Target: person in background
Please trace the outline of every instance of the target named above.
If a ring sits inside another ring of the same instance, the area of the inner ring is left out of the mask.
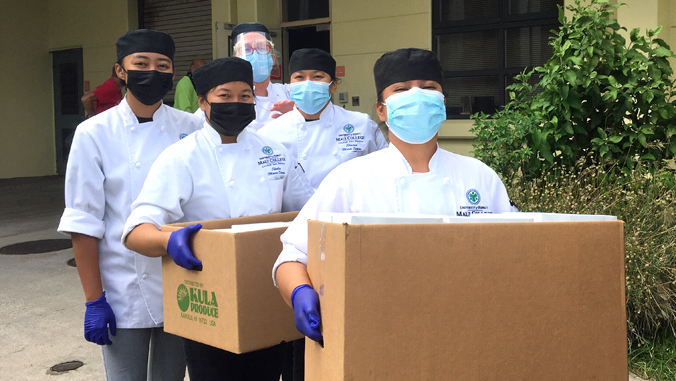
[[[207,117],[201,130],[166,149],[153,165],[141,192],[132,206],[132,211],[125,225],[122,242],[130,249],[151,257],[170,255],[177,265],[191,270],[203,265],[190,251],[189,239],[202,225],[195,224],[171,233],[159,231],[162,224],[230,218],[299,210],[311,196],[312,190],[301,168],[297,165],[293,156],[280,144],[264,139],[246,128],[255,117],[252,68],[248,62],[236,57],[216,59],[195,71],[193,79],[199,96],[200,106]],[[278,381],[281,375],[285,344],[239,355],[184,338],[185,352],[191,381],[216,380],[243,381]],[[275,155],[274,171],[272,163],[266,159]]]
[[[128,32],[116,40],[117,56],[116,75],[127,84],[127,95],[118,106],[84,121],[76,129],[65,177],[65,208],[57,231],[71,236],[74,254],[85,297],[84,338],[101,346],[105,376],[108,381],[134,381],[149,380],[176,381],[184,379],[186,366],[182,340],[163,331],[161,259],[147,257],[126,249],[121,242],[124,225],[131,211],[131,205],[140,192],[152,164],[165,148],[196,131],[202,126],[200,118],[162,104],[162,99],[172,87],[174,74],[173,63],[175,48],[172,38],[167,33],[144,29]]]
[[[330,54],[320,49],[313,48],[296,50],[291,57],[289,63],[291,98],[295,103],[295,109],[269,123],[259,130],[260,135],[281,143],[294,154],[305,170],[312,186],[316,189],[329,172],[340,164],[352,159],[387,147],[387,141],[375,122],[366,114],[354,111],[349,111],[333,104],[330,99],[337,87],[335,74],[336,62]]]
[[[101,113],[119,104],[122,99],[122,90],[125,86],[125,82],[116,75],[116,65],[114,65],[112,71],[112,76],[92,91],[84,95],[81,100],[85,110],[85,117],[89,118],[94,115]]]
[[[273,65],[277,62],[277,56],[268,30],[263,24],[253,22],[239,24],[232,30],[231,37],[233,42],[234,56],[242,58],[250,62],[253,68],[254,78],[254,91],[256,98],[256,120],[248,127],[257,130],[264,125],[285,113],[293,109],[293,104],[290,100],[289,85],[272,83],[270,76]]]
[[[387,147],[387,142],[377,125],[367,114],[346,110],[333,104],[330,99],[337,86],[335,74],[336,62],[330,54],[320,49],[301,49],[294,52],[289,62],[291,98],[295,103],[294,109],[266,125],[258,131],[259,135],[281,143],[295,156],[306,172],[313,189],[317,189],[326,175],[338,165],[351,159]],[[300,381],[304,380],[304,339],[293,341],[293,381]]]
[[[388,124],[390,135],[389,148],[345,162],[331,171],[282,236],[283,249],[272,271],[273,279],[286,303],[293,308],[297,328],[311,340],[322,341],[320,309],[318,294],[312,287],[307,271],[308,233],[308,219],[317,220],[320,212],[357,213],[416,213],[452,215],[469,210],[479,210],[483,213],[500,213],[513,211],[506,189],[496,173],[478,160],[443,150],[437,144],[438,131],[446,116],[445,99],[442,91],[443,69],[435,53],[426,50],[410,48],[387,53],[376,61],[374,68],[377,97],[376,111],[380,119]],[[410,255],[430,255],[422,252]]]
[[[190,113],[194,113],[199,107],[197,95],[192,80],[192,74],[194,70],[206,64],[206,62],[202,59],[196,59],[192,62],[187,74],[179,80],[176,86],[174,102],[174,108]]]

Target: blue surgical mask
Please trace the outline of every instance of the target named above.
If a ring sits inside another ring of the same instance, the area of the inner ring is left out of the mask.
[[[262,82],[266,80],[270,75],[271,70],[273,65],[272,55],[268,53],[260,53],[254,49],[253,53],[244,57],[247,61],[251,63],[253,70],[253,78],[254,82]]]
[[[290,98],[300,110],[310,115],[315,114],[321,110],[328,102],[330,98],[329,87],[331,83],[307,80],[306,81],[293,83],[290,84]]]
[[[394,94],[388,97],[386,102],[388,119],[386,123],[393,134],[402,141],[411,144],[422,144],[431,140],[438,131],[442,123],[446,118],[446,111],[443,94],[435,90],[428,90],[414,87],[407,91]]]

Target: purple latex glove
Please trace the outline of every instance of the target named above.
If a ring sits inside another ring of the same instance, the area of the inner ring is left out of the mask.
[[[101,297],[94,301],[85,303],[86,307],[84,322],[84,336],[86,340],[101,345],[111,345],[112,343],[108,335],[109,327],[111,335],[116,336],[116,323],[115,316],[105,297],[105,290]]]
[[[177,265],[189,270],[202,270],[202,262],[194,257],[189,246],[189,239],[194,233],[202,228],[202,224],[197,224],[193,225],[190,225],[171,233],[167,246],[167,251]]]
[[[321,321],[318,309],[319,305],[319,298],[317,293],[309,284],[303,284],[294,289],[291,296],[292,307],[294,308],[295,322],[297,329],[302,333],[314,341],[320,342],[324,339],[319,329]]]

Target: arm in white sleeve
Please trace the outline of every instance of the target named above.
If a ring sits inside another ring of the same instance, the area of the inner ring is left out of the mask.
[[[122,243],[126,245],[125,241],[128,234],[137,226],[144,223],[151,223],[159,229],[162,225],[180,220],[183,216],[182,205],[191,198],[193,190],[193,179],[184,161],[176,151],[170,147],[161,154],[153,164],[145,181],[142,189],[138,197],[132,204],[132,211],[125,225],[122,237]]]
[[[301,210],[289,227],[280,238],[283,244],[283,249],[274,265],[272,272],[273,280],[276,286],[276,270],[282,263],[295,261],[307,265],[308,229],[308,219],[317,220],[320,212],[350,212],[350,199],[344,184],[350,182],[345,178],[346,172],[340,171],[338,167],[328,175],[320,185],[315,193]]]
[[[76,129],[69,157],[65,180],[65,208],[59,224],[58,231],[65,234],[78,233],[102,239],[105,231],[104,217],[106,200],[104,186],[105,177],[102,164],[102,156],[98,145],[87,129],[83,127]]]

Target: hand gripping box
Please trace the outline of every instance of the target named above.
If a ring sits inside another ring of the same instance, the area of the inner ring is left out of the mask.
[[[194,235],[191,245],[194,255],[203,262],[203,271],[190,271],[177,266],[168,255],[163,257],[162,267],[163,277],[164,331],[235,353],[244,353],[272,346],[284,341],[291,341],[302,337],[295,327],[293,310],[285,304],[271,277],[272,268],[282,248],[279,237],[285,231],[285,227],[251,231],[215,231],[211,229],[227,229],[234,225],[293,220],[298,212],[204,221],[200,222],[204,227]],[[173,231],[195,222],[161,226],[163,231]]]
[[[309,221],[308,271],[314,288],[319,292],[324,346],[306,338],[306,379],[327,381],[338,380],[481,380],[582,380],[627,381],[627,357],[623,225],[622,221],[442,224],[356,225]]]

